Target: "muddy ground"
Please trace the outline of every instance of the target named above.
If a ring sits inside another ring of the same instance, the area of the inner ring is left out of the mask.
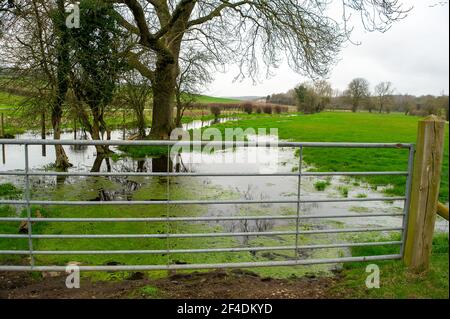
[[[142,273],[138,273],[127,280],[111,282],[103,281],[92,281],[82,277],[80,289],[67,289],[65,285],[65,275],[49,276],[45,278],[33,279],[28,273],[0,272],[0,298],[7,299],[19,299],[23,298],[46,299],[100,299],[157,298],[180,299],[268,299],[317,299],[334,297],[329,294],[330,287],[336,282],[337,278],[322,278],[276,279],[262,278],[251,272],[239,270],[233,271],[215,271],[207,273],[198,273],[174,275],[166,278],[153,280],[144,278]],[[152,286],[153,293],[145,293],[143,287]]]

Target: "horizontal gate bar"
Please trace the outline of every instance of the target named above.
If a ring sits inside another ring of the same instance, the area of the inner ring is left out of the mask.
[[[89,176],[108,177],[125,177],[130,176],[153,177],[202,177],[237,177],[241,176],[246,177],[288,177],[290,176],[295,177],[302,176],[311,177],[334,176],[363,176],[396,175],[405,176],[409,173],[403,171],[369,172],[315,172],[293,173],[215,173],[174,173],[152,172],[55,172],[47,171],[45,172],[31,172],[27,174],[30,176],[70,176],[77,177]],[[0,172],[0,176],[24,176],[28,175],[23,171],[18,172]]]
[[[92,206],[135,205],[215,205],[242,204],[297,204],[298,202],[303,203],[322,203],[355,202],[391,201],[402,201],[406,199],[404,196],[402,197],[390,197],[368,198],[350,198],[306,200],[302,200],[298,201],[294,199],[290,200],[285,200],[281,199],[277,200],[225,200],[221,201],[209,200],[172,200],[166,201],[162,200],[148,201],[50,201],[32,200],[28,201],[22,200],[0,200],[0,204],[19,205],[31,204],[32,205],[42,205],[65,206]]]
[[[0,234],[0,238],[28,238],[30,237],[34,239],[95,239],[99,238],[103,239],[118,238],[192,238],[215,237],[254,236],[278,236],[285,235],[308,234],[320,234],[341,233],[364,232],[387,231],[398,231],[403,230],[403,227],[378,227],[376,228],[353,228],[310,230],[295,232],[297,231],[283,231],[261,232],[247,232],[209,233],[161,234],[64,234],[55,235],[45,234],[20,235],[16,234]]]
[[[383,260],[389,260],[400,259],[403,257],[399,254],[393,255],[386,255],[355,257],[350,257],[323,259],[295,260],[285,261],[255,262],[227,263],[205,264],[161,265],[137,265],[99,266],[79,266],[80,271],[141,271],[164,270],[179,270],[202,269],[231,268],[241,268],[264,267],[287,266],[307,265],[318,264],[329,264],[349,262],[361,262]],[[66,268],[65,266],[0,266],[0,271],[54,271],[65,272]]]
[[[193,147],[207,146],[226,147],[282,147],[305,148],[309,147],[346,148],[399,148],[412,149],[414,144],[390,143],[345,143],[275,142],[195,141],[117,141],[35,140],[8,140],[0,139],[0,144],[9,145],[30,145],[75,145],[92,146],[96,145],[127,146],[166,146]],[[0,238],[56,239],[137,238],[187,238],[253,236],[271,236],[368,232],[391,231],[402,231],[405,227],[383,227],[369,228],[354,228],[284,231],[216,233],[118,234],[0,234]],[[23,205],[100,206],[123,205],[183,205],[278,204],[321,203],[392,201],[404,201],[407,197],[384,197],[380,198],[350,198],[289,200],[291,199],[265,200],[228,200],[222,201],[208,200],[158,200],[97,202],[89,201],[0,200],[0,204]],[[72,251],[62,250],[58,251],[12,250],[0,250],[0,254],[27,255],[84,255],[97,254],[102,255],[115,254],[172,254],[284,250],[337,248],[386,245],[402,245],[403,241],[390,241],[388,242],[347,243],[292,246],[250,247],[152,250],[106,250],[102,251],[92,250]],[[291,176],[295,177],[306,176],[316,177],[333,176],[361,176],[394,175],[408,176],[408,172],[401,171],[379,172],[292,172],[271,174],[267,173],[210,173],[140,172],[62,172],[29,171],[27,167],[25,171],[0,172],[1,176],[141,176],[229,177],[236,176],[262,177]],[[394,259],[400,259],[402,254],[390,255],[322,259],[255,262],[179,265],[150,265],[80,266],[80,270],[85,271],[167,270],[189,269],[236,268],[304,265]],[[404,216],[404,213],[388,214],[375,213],[362,215],[348,214],[339,215],[253,216],[187,217],[145,218],[39,218],[1,217],[0,221],[7,222],[17,221],[38,222],[182,222],[242,220],[286,220],[303,219],[396,216]],[[65,271],[66,267],[62,266],[0,266],[0,270],[27,271]]]
[[[224,248],[200,249],[149,250],[96,250],[74,251],[67,251],[63,250],[57,251],[45,251],[33,250],[33,255],[98,255],[139,254],[169,254],[192,253],[205,253],[228,252],[263,251],[293,250],[298,249],[322,249],[335,248],[358,247],[373,246],[396,245],[401,245],[402,241],[391,241],[389,242],[378,242],[356,243],[332,244],[296,246],[248,247]],[[0,250],[0,255],[27,255],[31,252],[27,250]]]
[[[189,222],[212,221],[222,221],[245,220],[294,220],[298,218],[301,219],[351,218],[372,217],[385,217],[404,216],[404,213],[368,213],[366,214],[347,214],[313,215],[299,215],[301,216],[294,215],[272,216],[234,216],[212,217],[171,217],[167,218],[163,217],[155,218],[31,218],[30,222]],[[28,218],[10,217],[0,217],[0,222],[17,222],[28,221]]]
[[[257,147],[300,147],[355,148],[409,148],[414,145],[410,143],[348,143],[316,142],[293,142],[277,141],[276,143],[269,141],[259,141],[255,142],[247,141],[183,141],[173,140],[159,141],[143,140],[135,141],[113,140],[47,140],[25,139],[18,140],[12,139],[0,139],[0,144],[11,145],[76,145],[93,146],[97,145],[112,146],[179,146],[183,147],[194,146],[218,146]]]

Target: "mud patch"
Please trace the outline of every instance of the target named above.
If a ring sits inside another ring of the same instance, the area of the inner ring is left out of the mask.
[[[38,278],[33,278],[27,273],[4,272],[0,274],[0,298],[17,299],[122,299],[133,298],[137,299],[156,298],[179,299],[239,299],[243,298],[258,299],[312,299],[329,298],[328,291],[337,279],[326,277],[322,278],[274,279],[261,277],[250,271],[242,270],[222,271],[219,270],[205,273],[197,272],[186,274],[174,274],[166,278],[159,279],[133,278],[127,280],[111,282],[101,281],[94,282],[86,278],[82,278],[80,289],[65,289],[65,276]],[[148,294],[150,290],[155,293]]]

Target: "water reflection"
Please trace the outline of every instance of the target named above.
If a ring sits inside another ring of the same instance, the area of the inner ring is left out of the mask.
[[[71,169],[76,171],[85,170],[101,171],[103,168],[107,170],[108,162],[97,158],[97,152],[95,146],[77,145],[63,146],[63,147],[70,161],[75,166]],[[24,155],[24,145],[2,145],[2,163],[0,166],[0,171],[23,170],[25,166]],[[50,167],[55,161],[55,152],[54,147],[49,147],[34,145],[28,146],[29,156],[29,167],[32,169],[40,169]],[[214,120],[205,121],[198,120],[183,124],[183,129],[188,130],[197,129],[214,124]],[[152,170],[162,172],[173,169],[172,164],[166,165],[163,164],[164,159],[157,159],[155,164],[151,164]],[[26,133],[17,135],[16,138],[22,140],[27,139],[32,140],[41,139],[41,133],[27,132]],[[111,140],[122,140],[124,137],[123,130],[115,130],[110,132]],[[72,140],[77,134],[72,131],[66,131],[61,134],[61,140]],[[78,133],[78,140],[89,140],[88,134],[81,129]],[[220,118],[218,122],[222,123],[235,120],[232,118]],[[128,130],[126,136],[134,136],[135,130]],[[110,147],[110,151],[117,152],[117,147]],[[52,135],[47,133],[47,139],[51,139]],[[108,165],[115,165],[112,162]],[[143,162],[139,165],[146,165]],[[178,170],[183,169],[179,167]]]
[[[156,158],[135,159],[123,157],[110,157],[99,155],[93,146],[65,146],[66,152],[74,166],[68,172],[162,172],[234,173],[238,172],[257,173],[264,167],[265,163],[246,163],[244,160],[249,153],[242,148],[206,154],[203,163],[197,163],[190,160],[189,153],[182,153],[170,158],[163,156]],[[220,189],[216,198],[226,198],[231,194],[240,196],[244,199],[292,199],[296,197],[298,179],[294,177],[240,177],[219,176],[212,178],[195,178],[199,183],[203,183],[205,189],[216,191]],[[387,217],[363,218],[363,213],[378,212],[394,213],[401,212],[403,201],[397,201],[393,203],[381,202],[339,203],[304,204],[301,208],[302,214],[354,214],[356,218],[344,219],[331,218],[329,221],[346,223],[349,227],[380,226],[401,226],[402,222],[401,217]],[[351,181],[335,177],[330,180],[331,186],[321,193],[315,190],[314,184],[318,179],[306,177],[302,180],[302,199],[328,199],[342,196],[337,189],[341,186],[348,186],[350,190],[348,196],[356,198],[362,194],[367,197],[381,197],[385,195],[378,190],[371,189],[369,185],[362,183],[358,186],[352,185]],[[99,182],[92,200],[131,200],[133,192],[141,187],[141,180],[137,178],[119,177],[103,178],[121,186],[114,190],[105,189],[103,184]],[[23,146],[11,145],[2,145],[3,162],[0,166],[0,171],[24,170]],[[34,170],[46,170],[54,161],[54,147],[49,147],[44,158],[40,146],[29,146],[30,168]],[[298,159],[291,148],[279,148],[277,172],[293,172],[298,165]],[[253,213],[248,211],[243,205],[233,206],[227,205],[208,205],[206,214],[212,216],[222,216]],[[259,223],[246,221],[237,223],[230,223],[223,225],[229,230],[252,229],[250,230],[271,229],[274,225],[264,220]],[[59,176],[55,179],[50,177],[41,178],[44,185],[33,185],[33,188],[57,187],[66,183],[78,183],[79,179]],[[249,207],[259,210],[258,214],[272,214],[276,210],[288,214],[295,213],[295,207],[291,205],[272,205],[267,207],[259,206]],[[223,164],[216,160],[232,153],[239,163]],[[0,176],[0,183],[7,181],[19,185],[23,184],[23,178]],[[188,125],[184,125],[184,129],[192,129],[211,124],[211,122],[194,121]],[[438,221],[436,227],[440,230],[448,231],[448,223]],[[123,131],[112,131],[112,139],[121,139]],[[40,138],[36,135],[27,133],[17,138]],[[72,133],[64,133],[61,139],[73,139]],[[169,179],[175,183],[185,179],[181,177]],[[102,178],[90,177],[95,181]]]

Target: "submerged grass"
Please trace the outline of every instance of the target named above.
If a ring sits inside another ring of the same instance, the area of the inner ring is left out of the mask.
[[[208,238],[134,239],[41,239],[33,240],[34,250],[148,250],[187,249],[272,246],[292,246],[295,242],[295,235],[283,235],[274,237],[266,237],[262,236],[245,238],[231,237]],[[181,253],[168,255],[164,253],[158,254],[94,255],[90,254],[70,255],[35,255],[36,265],[64,265],[70,262],[74,262],[84,265],[133,265],[221,263],[253,262],[273,260],[288,260],[296,258],[294,250],[282,250],[267,252],[226,252],[189,254]],[[222,223],[210,222],[198,222],[194,223],[180,222],[168,224],[162,222],[144,223],[103,223],[89,222],[75,223],[65,222],[59,223],[41,222],[33,225],[33,234],[126,234],[203,233],[242,231],[248,226],[243,222],[235,225],[233,230],[229,229]],[[207,214],[207,207],[196,205],[172,205],[168,208],[164,205],[147,205],[145,206],[86,206],[80,207],[70,206],[32,207],[32,216],[37,216],[37,210],[44,217],[110,218],[115,217],[158,217],[197,216]],[[128,196],[122,193],[124,182],[118,183],[114,179],[102,178],[82,178],[78,181],[62,184],[53,189],[44,187],[33,192],[32,196],[37,200],[44,198],[55,200],[96,200],[100,192],[117,193],[121,196]],[[201,183],[194,178],[182,179],[171,178],[170,189],[170,198],[176,200],[193,198],[202,200],[215,199],[237,199],[240,195],[232,191]],[[132,194],[132,200],[166,200],[167,178],[132,177],[128,181],[142,186]],[[278,267],[251,269],[261,276],[277,278],[300,277],[309,273],[331,275],[329,265],[317,265],[306,267]],[[96,272],[82,274],[96,280],[120,280],[131,276],[130,272]],[[0,249],[28,250],[28,243],[26,239],[0,239]],[[28,263],[28,257],[10,256],[0,256],[0,263],[7,264]],[[0,211],[1,216],[26,216],[25,210],[17,211],[11,206],[1,206]],[[19,223],[0,223],[0,233],[18,234]],[[320,258],[335,257],[336,252],[329,250],[318,250],[307,254],[312,258]],[[271,214],[273,207],[249,212],[247,207],[236,207],[238,214]],[[317,238],[309,236],[300,236],[299,243],[304,244],[315,242],[329,242],[329,238]],[[295,222],[285,225],[270,225],[267,230],[295,230]],[[167,276],[167,271],[155,271],[148,274],[153,277]],[[311,229],[312,225],[302,224],[301,229]],[[191,271],[179,271],[183,273]]]
[[[270,254],[246,252],[225,252],[188,254],[184,253],[174,254],[133,254],[95,255],[91,254],[69,255],[35,255],[36,265],[65,265],[71,261],[84,265],[135,265],[220,263],[225,263],[276,260],[283,260],[295,257],[293,252],[282,252]],[[127,239],[33,239],[34,250],[151,250],[241,247],[246,245],[238,237],[221,237],[215,238]],[[222,224],[201,222],[192,223],[182,222],[167,224],[163,222],[141,223],[107,223],[85,222],[78,223],[64,222],[40,222],[33,225],[33,233],[38,234],[162,234],[167,232],[176,233],[201,233],[228,232]],[[70,206],[32,207],[32,216],[37,216],[37,210],[43,218],[73,217],[80,218],[94,217],[101,218],[124,217],[156,217],[199,216],[207,213],[205,206],[193,205],[170,205],[148,205],[144,206],[86,206],[80,207]],[[124,181],[118,182],[113,179],[103,178],[82,178],[77,181],[59,185],[54,189],[50,187],[43,187],[33,191],[32,197],[37,200],[44,198],[54,200],[81,200],[85,201],[98,200],[100,192],[115,193],[121,196],[128,196],[122,193]],[[170,198],[176,200],[193,198],[202,200],[215,199],[237,199],[240,195],[216,186],[206,185],[193,178],[183,179],[172,178],[170,185]],[[140,188],[132,193],[131,200],[166,200],[167,179],[161,178],[133,177],[126,182],[141,184]],[[258,269],[254,271],[261,275],[279,277],[300,276],[306,273],[304,267]],[[249,239],[248,245],[255,246],[268,244],[281,245],[293,245],[294,236],[280,236],[276,238],[257,237]],[[130,276],[130,272],[96,272],[82,274],[97,280],[121,280]],[[0,239],[0,249],[17,250],[28,250],[28,243],[26,239]],[[0,223],[0,234],[18,234],[20,222],[12,223]],[[6,264],[28,263],[28,257],[1,255],[0,263]],[[11,206],[1,206],[0,216],[26,216],[25,210],[17,210]],[[167,275],[166,271],[149,272],[153,278]],[[288,225],[277,229],[294,229],[295,225]],[[308,271],[323,271],[319,267]]]
[[[317,191],[325,191],[326,188],[331,185],[331,182],[328,180],[324,181],[317,181],[314,185],[314,186]]]
[[[0,197],[10,199],[15,199],[19,197],[22,193],[22,191],[13,184],[11,183],[2,183],[4,184],[0,184]]]
[[[288,116],[282,115],[263,116],[253,115],[242,118],[238,121],[219,124],[213,126],[223,131],[227,128],[274,128],[278,129],[279,138],[284,140],[308,142],[348,142],[373,143],[377,142],[394,143],[416,143],[417,127],[420,117],[408,116],[401,114],[383,114],[336,112],[323,112],[318,114],[308,115],[297,114]],[[357,149],[323,148],[305,148],[303,154],[304,162],[311,164],[321,171],[407,171],[408,149]],[[386,189],[387,194],[398,195],[404,194],[406,180],[404,176],[372,176],[361,178],[374,186],[383,185],[391,185],[392,187]],[[449,157],[448,122],[446,128],[445,144],[440,193],[440,199],[443,203],[448,201],[448,165]]]

